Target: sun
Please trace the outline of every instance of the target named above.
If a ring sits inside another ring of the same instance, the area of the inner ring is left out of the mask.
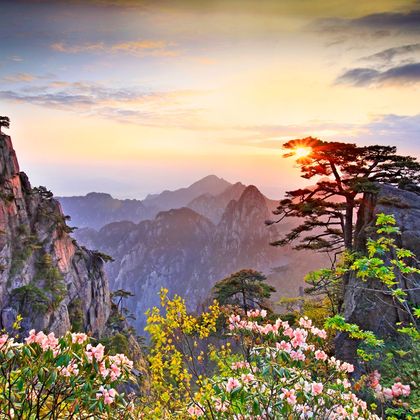
[[[299,159],[307,157],[312,151],[313,150],[309,147],[296,147],[293,152],[295,156]]]

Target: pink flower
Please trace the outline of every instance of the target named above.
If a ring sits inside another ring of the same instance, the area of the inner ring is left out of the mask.
[[[311,391],[314,396],[321,394],[323,390],[323,384],[321,383],[312,383],[311,386]]]
[[[102,361],[102,360],[104,356],[104,346],[101,344],[99,344],[95,347],[90,344],[86,345],[86,349],[85,353],[90,363],[91,362],[93,361],[93,358],[97,360],[98,362]]]
[[[62,376],[66,377],[70,377],[72,375],[76,375],[76,377],[79,373],[78,365],[76,362],[76,360],[72,360],[69,364],[68,366],[64,366],[59,369],[59,374]]]
[[[214,401],[215,410],[218,412],[226,412],[228,409],[228,407],[226,403],[221,401],[221,399],[220,398],[216,398]]]
[[[82,333],[73,333],[71,334],[72,338],[72,343],[75,344],[83,344],[88,338],[88,336],[86,334]]]
[[[121,371],[120,367],[118,367],[114,362],[110,367],[110,377],[112,381],[116,380],[117,378],[121,376]]]
[[[343,371],[350,373],[354,371],[354,367],[353,365],[346,362],[343,362],[340,368]]]
[[[391,389],[389,388],[385,388],[382,390],[382,394],[383,394],[385,399],[390,400],[394,399],[393,398],[393,393]]]
[[[4,334],[0,336],[0,347],[1,347],[7,342],[9,337],[8,336],[7,334]]]
[[[226,391],[229,392],[230,392],[235,389],[239,387],[240,386],[240,382],[235,378],[230,377],[227,382],[226,387]]]
[[[283,393],[279,395],[282,399],[286,399],[289,404],[291,405],[295,405],[297,400],[296,396],[295,395],[295,390],[287,390],[286,388],[282,388]]]
[[[109,369],[107,369],[105,364],[102,360],[99,364],[99,371],[101,375],[105,380],[109,374]]]
[[[294,360],[299,360],[301,361],[305,360],[306,357],[305,356],[300,350],[298,351],[294,351],[293,349],[290,353],[291,358]]]
[[[318,336],[319,337],[323,339],[325,339],[327,338],[327,334],[325,330],[319,329],[315,327],[312,327],[311,329],[311,333]]]
[[[276,346],[277,350],[281,350],[286,352],[290,352],[291,350],[291,344],[286,342],[283,339],[279,344],[277,341]]]
[[[325,352],[321,350],[317,350],[316,352],[315,350],[315,358],[318,360],[323,360],[323,361],[327,360],[327,356],[328,357],[326,353]]]
[[[294,334],[294,332],[292,328],[291,327],[287,327],[284,331],[283,334],[291,338],[293,338]]]
[[[266,335],[270,333],[271,332],[273,332],[273,326],[271,324],[267,324],[263,327],[261,327],[260,331],[261,333]]]
[[[236,370],[240,369],[249,368],[250,366],[248,362],[244,361],[240,361],[232,363],[231,368],[232,370]]]
[[[306,337],[307,332],[301,329],[296,329],[294,332],[294,336],[292,340],[291,341],[292,345],[296,348],[301,346],[305,343]]]
[[[204,412],[202,408],[195,405],[193,405],[189,407],[187,411],[191,416],[200,416],[205,413]]]
[[[110,361],[120,367],[125,367],[131,369],[132,369],[133,365],[133,361],[132,361],[129,359],[123,354],[116,354],[115,356],[111,356],[109,357]]]
[[[312,326],[312,321],[306,317],[301,317],[299,320],[299,325],[305,328],[310,329]]]
[[[255,379],[254,375],[249,373],[250,374],[242,374],[241,376],[241,380],[246,384],[248,384],[255,380]]]
[[[29,335],[25,340],[27,344],[35,343],[36,341],[36,334],[34,329],[33,329],[29,331]]]
[[[116,393],[115,389],[111,388],[108,390],[101,386],[98,393],[96,393],[96,399],[100,399],[103,398],[104,402],[105,405],[109,405],[113,403],[115,399],[117,393]]]
[[[396,397],[401,396],[401,395],[405,397],[410,395],[411,390],[409,385],[404,385],[400,382],[396,382],[391,388],[393,396]]]

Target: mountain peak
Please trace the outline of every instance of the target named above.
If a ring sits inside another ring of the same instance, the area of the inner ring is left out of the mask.
[[[250,202],[260,201],[265,204],[265,198],[263,194],[261,193],[257,187],[253,185],[248,185],[244,190],[239,200],[240,202],[243,201],[252,201]]]
[[[219,190],[220,188],[220,192],[221,192],[228,187],[232,185],[232,184],[227,181],[226,180],[215,175],[208,175],[195,182],[188,187],[189,188],[197,188],[195,187],[205,188],[206,190],[210,189],[214,190],[215,189]],[[213,193],[217,193],[215,190]]]

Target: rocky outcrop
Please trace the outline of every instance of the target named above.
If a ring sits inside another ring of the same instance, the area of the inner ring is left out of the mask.
[[[375,237],[376,230],[374,224],[378,213],[393,214],[402,234],[395,237],[398,246],[409,249],[418,256],[420,255],[420,197],[417,193],[403,190],[387,185],[381,185],[378,194],[366,194],[358,213],[358,220],[356,228],[356,250],[364,254],[366,247],[366,241],[368,237]],[[383,287],[379,281],[372,279],[364,282],[352,275],[348,280],[344,300],[344,314],[347,321],[358,324],[363,329],[372,331],[381,337],[391,334],[397,322],[411,322],[405,312],[398,309],[389,295],[382,293]],[[420,306],[420,276],[401,277],[396,278],[402,289],[408,289],[408,300],[412,306]],[[349,361],[354,357],[357,343],[348,341],[345,335],[340,335],[337,339],[336,346],[339,357]]]
[[[99,336],[103,331],[110,312],[110,300],[108,280],[103,268],[103,262],[100,255],[81,247],[69,235],[71,229],[67,225],[59,203],[45,187],[32,188],[27,176],[20,170],[10,137],[0,134],[0,307],[0,328],[10,329],[17,315],[23,315],[22,326],[24,330],[35,328],[62,334],[73,326]]]

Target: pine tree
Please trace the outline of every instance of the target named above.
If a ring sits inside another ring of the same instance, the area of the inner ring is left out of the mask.
[[[2,134],[1,127],[10,128],[10,119],[6,116],[0,116],[0,134]]]
[[[281,246],[300,239],[297,249],[315,249],[327,252],[339,252],[344,249],[352,250],[354,246],[355,213],[361,202],[364,193],[378,191],[378,184],[384,183],[403,188],[418,188],[420,177],[420,164],[413,157],[396,155],[396,147],[375,145],[360,147],[352,143],[331,142],[323,141],[316,138],[309,138],[288,141],[283,147],[289,151],[283,157],[296,156],[304,179],[320,178],[314,186],[287,192],[274,214],[279,216],[276,220],[267,222],[268,224],[277,223],[288,217],[301,218],[302,222],[282,238],[271,245]]]
[[[240,306],[245,312],[252,308],[265,308],[264,303],[276,289],[266,283],[266,277],[262,274],[260,272],[249,269],[243,269],[216,283],[213,289],[215,297],[221,305],[228,305],[228,304]]]

